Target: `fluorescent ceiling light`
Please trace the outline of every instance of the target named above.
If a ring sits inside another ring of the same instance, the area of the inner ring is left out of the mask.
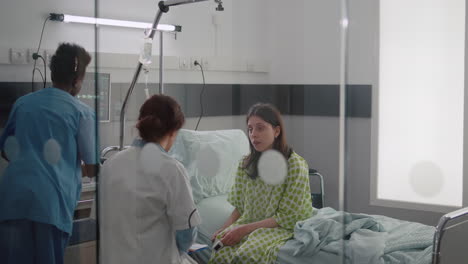
[[[91,17],[77,16],[65,14],[61,14],[51,13],[50,16],[50,20],[55,21],[59,21],[67,23],[80,23],[91,24],[112,26],[132,28],[147,29],[151,29],[152,25],[151,23],[138,22],[132,21],[120,20],[100,18]],[[175,25],[162,24],[158,24],[157,29],[158,31],[175,32],[181,32],[181,26]]]

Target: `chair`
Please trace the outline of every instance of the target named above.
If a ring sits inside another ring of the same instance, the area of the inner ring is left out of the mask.
[[[319,208],[317,209],[323,208],[324,204],[324,181],[323,177],[317,170],[313,169],[309,169],[309,180],[311,183],[311,194],[312,204],[314,208]],[[314,187],[317,186],[316,182],[319,182],[318,187]]]

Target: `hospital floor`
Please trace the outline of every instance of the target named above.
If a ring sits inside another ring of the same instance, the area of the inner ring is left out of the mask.
[[[96,247],[96,241],[90,241],[83,243],[74,245],[67,247],[66,252],[65,250],[64,264],[97,264],[96,257],[97,252]]]

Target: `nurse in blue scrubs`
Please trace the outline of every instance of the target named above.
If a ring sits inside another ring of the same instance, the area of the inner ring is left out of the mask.
[[[95,115],[92,109],[79,101],[75,96],[79,93],[85,74],[86,68],[91,59],[90,54],[78,45],[64,43],[59,46],[50,63],[51,77],[54,86],[20,97],[14,104],[0,139],[0,148],[3,158],[9,162],[0,181],[0,262],[4,264],[50,264],[63,263],[64,251],[71,236],[74,211],[81,192],[81,161],[85,164],[86,175],[96,175],[96,170]]]

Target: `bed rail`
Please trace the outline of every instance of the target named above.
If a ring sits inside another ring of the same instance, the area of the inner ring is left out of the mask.
[[[468,222],[468,207],[466,207],[453,212],[451,212],[446,214],[441,217],[437,226],[434,236],[433,250],[432,257],[432,264],[439,264],[441,257],[441,244],[443,236],[446,230],[448,230],[454,227]],[[455,219],[457,223],[452,225],[447,225]]]
[[[312,178],[312,177],[316,177],[319,181],[320,186],[320,190],[319,192],[315,191],[315,192],[311,190],[311,193],[312,203],[314,207],[319,209],[324,207],[324,198],[325,194],[324,187],[324,179],[323,177],[317,170],[313,169],[309,169],[309,180],[313,179]]]
[[[105,148],[100,152],[100,161],[102,165],[107,159],[108,159],[107,154],[113,152],[118,152],[120,151],[120,147],[118,146],[109,146]],[[126,149],[130,147],[131,146],[124,146],[123,149]]]

